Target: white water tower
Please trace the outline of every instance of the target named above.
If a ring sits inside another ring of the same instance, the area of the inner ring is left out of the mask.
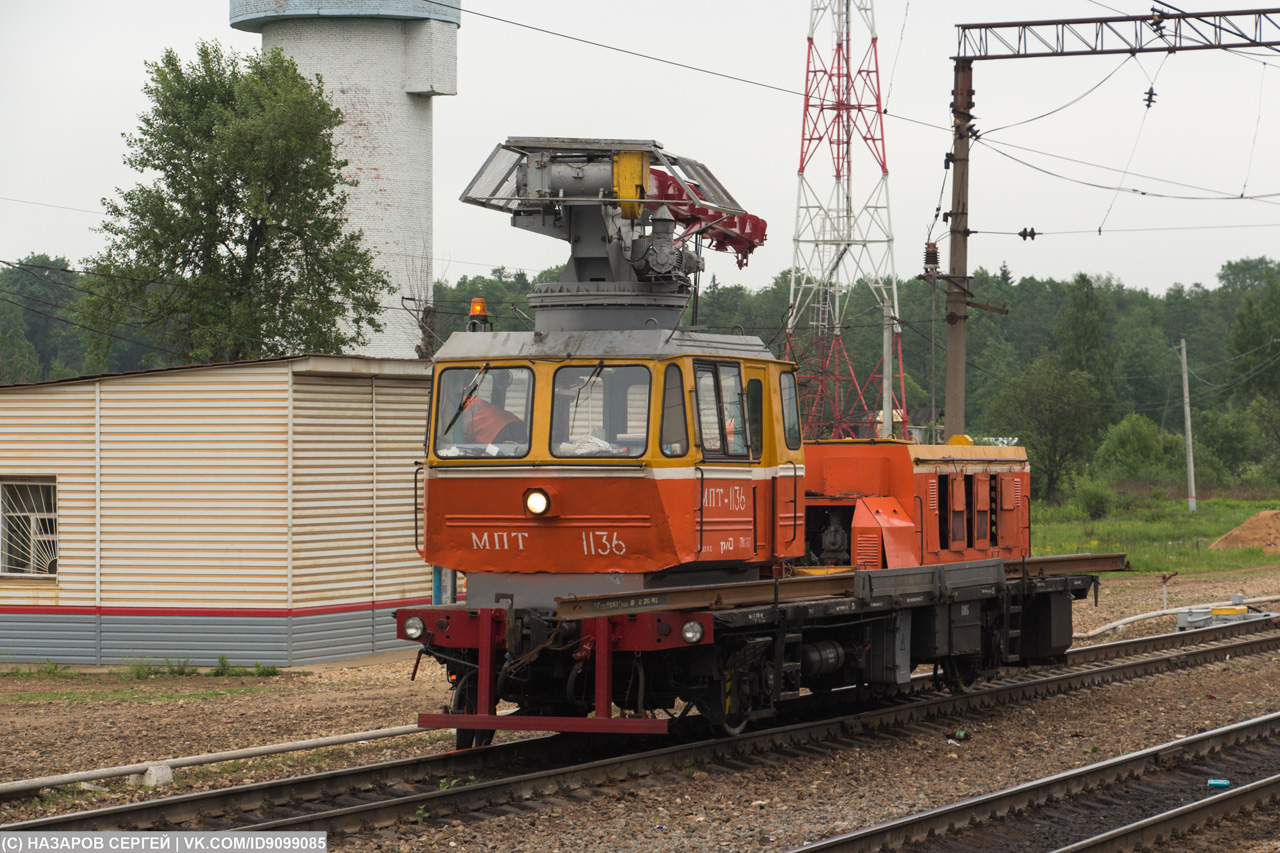
[[[349,161],[346,173],[360,183],[349,191],[348,215],[351,226],[363,230],[365,246],[376,254],[379,265],[388,272],[397,291],[383,298],[383,332],[372,336],[359,355],[412,358],[421,336],[416,320],[401,305],[401,297],[429,299],[432,276],[432,157],[433,96],[456,94],[457,34],[461,14],[458,0],[445,5],[424,0],[328,0],[322,5],[301,0],[230,0],[230,26],[263,35],[263,51],[278,47],[295,61],[304,76],[321,75],[327,94],[344,115],[344,123],[336,133],[340,156]]]

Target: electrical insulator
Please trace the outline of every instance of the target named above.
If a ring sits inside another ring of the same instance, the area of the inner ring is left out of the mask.
[[[1149,109],[1155,101],[1156,95],[1152,86],[1145,94],[1144,100],[1147,108]]]
[[[926,242],[925,248],[924,259],[925,275],[936,275],[939,271],[939,254],[936,242]]]

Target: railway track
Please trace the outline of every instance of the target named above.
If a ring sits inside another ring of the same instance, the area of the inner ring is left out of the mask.
[[[1120,853],[1148,848],[1238,813],[1280,801],[1280,714],[1270,714],[969,800],[803,846],[792,853],[857,853],[886,849],[925,853],[1010,853],[1028,850],[1028,838],[1035,838],[1034,849],[1061,853]]]
[[[1011,675],[960,695],[940,695],[918,684],[915,691],[884,699],[863,711],[744,734],[732,739],[705,740],[690,736],[660,743],[563,735],[526,739],[485,748],[402,760],[44,818],[3,826],[4,831],[133,829],[316,830],[351,832],[408,818],[439,819],[473,812],[523,810],[550,796],[574,797],[595,786],[629,778],[671,776],[672,782],[693,765],[714,772],[733,772],[767,751],[791,756],[846,749],[859,734],[871,731],[1179,669],[1280,648],[1280,629],[1268,624],[1249,623],[1188,633],[1136,639],[1077,650],[1064,668]]]

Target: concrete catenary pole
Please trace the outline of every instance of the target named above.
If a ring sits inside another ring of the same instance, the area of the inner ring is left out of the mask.
[[[448,4],[408,0],[328,0],[323,5],[305,0],[230,0],[230,26],[262,35],[264,51],[277,47],[294,60],[303,76],[320,75],[331,102],[343,112],[344,122],[335,135],[341,156],[350,162],[345,173],[360,183],[350,190],[347,211],[351,228],[363,230],[366,248],[373,251],[395,286],[395,292],[384,297],[380,319],[386,327],[354,354],[412,359],[423,335],[417,318],[401,304],[404,297],[415,300],[419,310],[430,300],[432,279],[433,97],[456,94],[457,36],[461,13],[457,0]]]
[[[973,103],[973,61],[956,59],[952,107],[953,117],[953,145],[952,206],[950,212],[950,270],[946,304],[948,328],[944,407],[946,439],[965,433],[966,379],[966,333],[968,286],[967,253],[969,205],[969,158]]]
[[[1191,416],[1190,410],[1188,373],[1185,338],[1182,338],[1179,352],[1181,360],[1186,453],[1188,492],[1188,503],[1190,512],[1196,512],[1196,505]]]

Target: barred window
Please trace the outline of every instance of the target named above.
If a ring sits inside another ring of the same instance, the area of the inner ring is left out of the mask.
[[[55,575],[57,571],[57,523],[56,484],[54,480],[41,478],[0,478],[0,574]]]

